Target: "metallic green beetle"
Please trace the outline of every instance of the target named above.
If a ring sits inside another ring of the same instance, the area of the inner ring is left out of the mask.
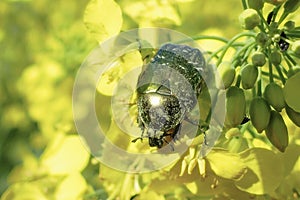
[[[186,115],[194,108],[197,103],[197,98],[205,85],[202,75],[207,72],[205,60],[200,50],[186,45],[170,44],[164,44],[158,51],[149,63],[144,66],[137,83],[137,102],[138,114],[137,118],[139,126],[142,131],[142,135],[131,142],[136,142],[138,139],[149,138],[149,146],[161,148],[165,142],[168,143],[165,137],[170,137],[175,140],[180,130],[182,121],[186,119]],[[190,86],[191,90],[186,89]]]

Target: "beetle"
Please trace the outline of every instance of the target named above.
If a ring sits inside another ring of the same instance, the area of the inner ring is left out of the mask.
[[[207,72],[205,60],[199,49],[185,45],[173,44],[169,43],[162,46],[148,64],[144,65],[141,73],[138,78],[136,91],[137,93],[137,106],[138,112],[137,121],[142,132],[141,136],[131,141],[135,142],[140,139],[148,138],[150,148],[151,147],[163,147],[164,143],[169,143],[167,139],[168,136],[172,140],[176,140],[180,131],[183,120],[187,120],[187,114],[194,108],[197,103],[197,99],[201,91],[205,86],[205,82],[202,75]],[[173,70],[180,74],[190,86],[193,92],[188,93],[186,88],[184,86],[184,81],[179,79],[174,76]]]

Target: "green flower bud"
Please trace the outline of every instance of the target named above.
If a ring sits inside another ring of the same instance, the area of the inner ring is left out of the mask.
[[[300,127],[300,112],[297,112],[295,111],[291,108],[287,106],[286,107],[286,112],[289,118],[296,126]]]
[[[253,87],[257,79],[258,75],[258,71],[257,67],[256,67],[251,64],[247,64],[243,69],[242,67],[241,74],[242,87],[245,89],[249,89]]]
[[[262,32],[261,32],[257,34],[256,39],[256,43],[262,47],[264,47],[266,44],[269,38],[268,38],[267,34],[266,34]]]
[[[226,89],[231,85],[234,80],[236,72],[235,73],[235,68],[231,66],[232,65],[228,62],[223,62],[218,66],[218,70],[222,79],[225,89]]]
[[[299,94],[300,76],[300,71],[289,78],[287,80],[284,86],[283,91],[285,101],[287,105],[295,111],[298,112],[300,112],[300,107]]]
[[[276,6],[284,3],[286,0],[263,0],[267,3],[268,3],[272,4]]]
[[[240,14],[239,19],[240,22],[243,28],[247,30],[251,30],[255,28],[256,26],[260,24],[260,18],[256,10],[252,9],[246,9]]]
[[[272,41],[278,43],[279,42],[281,38],[280,34],[276,34],[272,37]]]
[[[255,66],[259,66],[257,67],[263,66],[266,62],[266,58],[264,54],[265,53],[260,52],[256,52],[252,55],[251,60],[252,58],[252,64]]]
[[[264,94],[264,97],[267,101],[273,108],[279,112],[285,107],[285,102],[283,93],[283,89],[280,86],[273,82],[273,83],[268,84],[266,87],[263,96]]]
[[[278,23],[276,22],[271,22],[269,26],[270,32],[273,34],[278,32]],[[280,38],[280,35],[279,36]]]
[[[235,127],[238,125],[240,125],[244,118],[246,109],[246,102],[244,92],[243,90],[235,86],[232,86],[228,88],[226,94],[226,110],[225,125],[229,126],[230,127]]]
[[[266,134],[269,140],[279,151],[284,152],[286,148],[288,145],[288,132],[287,127],[281,115],[277,112],[273,110],[272,110],[269,124],[265,131],[266,131]]]
[[[296,126],[300,127],[300,112],[297,112],[293,110],[293,109],[288,106],[286,106],[286,112],[289,118]]]
[[[293,30],[295,27],[295,22],[293,21],[287,21],[284,25],[284,29],[287,30]]]
[[[295,54],[296,55],[300,57],[300,40],[296,40],[298,41],[293,42],[292,46],[292,50]]]
[[[275,64],[273,65],[278,66],[281,62],[282,59],[281,54],[279,51],[275,50],[273,51],[272,51],[269,58],[272,64]]]
[[[253,9],[257,10],[261,10],[263,8],[264,4],[263,0],[248,0],[248,6]]]
[[[287,13],[291,13],[295,11],[299,8],[300,4],[300,1],[298,0],[287,0],[284,5],[283,8],[284,6],[284,12]]]
[[[253,125],[259,133],[266,129],[269,123],[271,111],[270,107],[266,101],[266,100],[261,97],[257,97],[253,99],[252,99],[249,110],[250,118]]]

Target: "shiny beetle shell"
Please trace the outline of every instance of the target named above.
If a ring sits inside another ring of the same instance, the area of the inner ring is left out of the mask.
[[[138,123],[142,131],[142,136],[132,141],[134,142],[139,139],[148,138],[150,146],[161,148],[165,142],[168,143],[165,137],[175,138],[180,129],[182,121],[185,119],[187,113],[193,109],[197,103],[197,98],[205,84],[204,80],[202,76],[205,72],[205,60],[201,52],[197,49],[185,45],[169,44],[164,44],[158,51],[150,62],[144,66],[137,83],[137,97],[138,119]],[[173,74],[169,69],[175,71],[181,75],[188,83],[192,89],[193,93],[189,93],[187,92],[182,80],[174,78]],[[173,87],[168,86],[173,85]]]

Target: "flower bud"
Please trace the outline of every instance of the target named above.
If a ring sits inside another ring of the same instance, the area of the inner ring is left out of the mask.
[[[271,111],[270,107],[264,98],[260,97],[255,97],[257,98],[252,99],[249,110],[249,112],[252,124],[256,129],[259,133],[266,129],[269,123]]]
[[[284,12],[287,13],[291,13],[295,11],[299,8],[300,4],[300,1],[298,0],[287,0],[284,5],[283,8],[284,6]]]
[[[266,129],[266,134],[269,140],[279,151],[284,152],[286,148],[288,145],[288,132],[287,127],[281,115],[277,112],[273,110],[272,109],[271,114],[270,121],[267,128]]]
[[[283,93],[283,89],[280,86],[273,82],[273,83],[268,84],[266,87],[263,96],[264,94],[264,97],[267,101],[273,108],[279,112],[285,107],[285,102]]]
[[[270,55],[269,60],[270,58],[271,63],[275,65],[276,66],[278,66],[281,62],[282,58],[280,52],[276,50],[275,50],[271,52]]]
[[[256,26],[260,24],[260,18],[256,10],[252,9],[246,9],[240,14],[239,19],[240,22],[242,26],[245,30],[251,30],[255,28]]]
[[[230,63],[224,62],[223,62],[218,66],[218,70],[222,79],[225,89],[226,89],[231,85],[234,80],[235,76],[235,68],[232,67]]]
[[[252,55],[251,60],[252,58],[252,64],[255,66],[259,66],[257,67],[263,66],[266,62],[266,58],[264,54],[265,53],[260,52],[256,52]]]
[[[284,25],[284,29],[287,30],[293,30],[295,27],[295,22],[293,21],[287,21]]]
[[[253,87],[257,79],[258,75],[258,71],[257,67],[256,67],[251,64],[247,64],[241,71],[241,75],[242,87],[245,89],[249,89]]]
[[[268,3],[272,4],[276,6],[284,3],[286,0],[263,0],[267,3]]]
[[[286,112],[289,118],[296,126],[300,127],[300,113],[295,111],[291,108],[287,106],[286,107]]]
[[[246,102],[244,92],[243,90],[235,86],[232,86],[228,88],[226,94],[226,111],[225,124],[230,127],[235,127],[238,125],[240,125],[244,118],[246,109]]]
[[[266,33],[261,32],[257,34],[256,39],[256,43],[262,47],[264,47],[268,41],[269,38],[268,37]]]
[[[248,6],[253,9],[257,10],[261,10],[262,9],[264,5],[264,1],[262,0],[248,0]]]

